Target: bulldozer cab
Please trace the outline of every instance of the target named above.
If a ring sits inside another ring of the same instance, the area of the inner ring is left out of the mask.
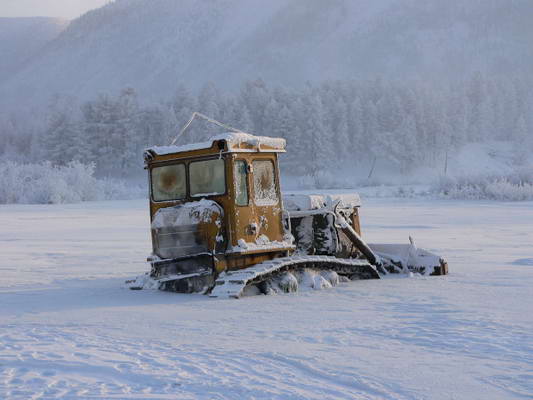
[[[283,223],[283,210],[278,167],[278,153],[285,151],[285,140],[254,136],[244,133],[228,133],[213,138],[208,142],[185,146],[152,147],[145,152],[146,168],[149,172],[153,253],[158,262],[166,261],[170,265],[177,265],[176,272],[183,273],[183,264],[212,264],[216,271],[238,269],[285,254],[294,248],[291,237],[285,230]],[[195,267],[187,268],[185,272],[192,272]]]

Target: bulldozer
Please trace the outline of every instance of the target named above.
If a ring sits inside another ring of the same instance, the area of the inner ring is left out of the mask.
[[[285,139],[251,135],[232,128],[230,132],[221,134],[201,143],[152,147],[143,152],[149,182],[152,253],[148,259],[151,271],[125,283],[134,290],[151,288],[182,293],[203,293],[213,297],[238,298],[242,296],[297,291],[303,287],[316,289],[325,288],[353,280],[378,279],[393,273],[432,275],[447,275],[448,267],[444,259],[426,250],[417,248],[410,237],[410,244],[368,244],[362,238],[360,220],[361,201],[357,193],[325,194],[281,193],[279,155],[287,150]]]

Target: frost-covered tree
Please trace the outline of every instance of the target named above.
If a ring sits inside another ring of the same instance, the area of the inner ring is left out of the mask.
[[[312,176],[317,177],[318,171],[327,169],[331,167],[335,158],[335,150],[332,141],[328,139],[324,125],[325,116],[323,104],[320,98],[317,94],[310,94],[306,103],[306,123],[304,129],[305,138],[308,142],[308,153],[302,155],[307,161],[306,163]]]
[[[139,121],[140,111],[136,93],[134,89],[129,88],[122,91],[117,101],[117,108],[118,118],[114,132],[117,143],[114,148],[121,148],[122,146],[123,151],[119,153],[120,161],[119,167],[124,175],[130,175],[134,170],[143,165],[140,161],[142,152],[143,141],[139,134]]]
[[[364,108],[364,124],[363,149],[367,150],[371,158],[379,158],[386,157],[380,144],[380,138],[383,133],[380,130],[378,122],[378,113],[376,107],[372,101],[366,101]]]
[[[254,132],[253,123],[248,109],[244,103],[240,99],[230,98],[225,103],[224,115],[226,116],[222,120],[234,128],[246,132]]]
[[[46,131],[43,134],[41,143],[45,157],[49,160],[58,165],[66,165],[70,162],[75,161],[87,161],[89,154],[84,136],[79,123],[76,117],[76,111],[75,104],[71,98],[64,98],[56,96],[50,104]]]
[[[270,100],[271,95],[270,91],[264,81],[260,79],[253,81],[249,81],[245,83],[240,92],[240,97],[247,108],[250,114],[254,129],[257,134],[261,135],[265,134],[264,130],[265,118],[265,110]]]
[[[349,114],[348,107],[342,98],[339,98],[334,105],[334,108],[332,113],[334,117],[333,132],[334,139],[333,143],[335,147],[334,152],[340,166],[344,163],[351,161],[354,157],[351,134],[348,121]]]
[[[214,119],[221,119],[223,103],[221,95],[217,87],[211,82],[209,82],[200,90],[197,103],[198,105],[198,111]],[[195,141],[203,141],[220,132],[220,128],[203,120],[199,120],[194,122],[196,128],[194,132],[196,139]]]
[[[406,115],[401,123],[395,132],[396,144],[397,158],[401,172],[406,173],[411,171],[416,168],[420,159],[420,151],[416,138],[416,123],[414,117],[410,115]]]
[[[363,108],[360,97],[356,95],[355,99],[350,102],[348,113],[348,130],[350,133],[349,137],[351,142],[350,148],[351,148],[353,153],[352,157],[356,158],[356,155],[360,152],[364,145],[364,133],[365,129],[364,124],[364,113]]]
[[[336,81],[317,84],[309,83],[303,87],[273,87],[261,80],[246,82],[238,92],[223,92],[213,84],[207,84],[197,92],[190,91],[183,85],[178,86],[171,97],[156,102],[139,96],[132,88],[113,94],[103,94],[87,101],[79,108],[76,101],[57,98],[42,116],[30,110],[22,110],[16,115],[0,115],[0,155],[5,159],[32,161],[50,160],[60,165],[75,159],[85,163],[95,162],[97,175],[124,176],[138,170],[142,163],[142,150],[149,145],[168,145],[196,110],[236,128],[253,134],[282,137],[287,140],[288,153],[281,162],[294,174],[316,174],[320,171],[335,171],[339,167],[371,165],[376,157],[379,164],[395,165],[407,174],[414,165],[441,168],[446,154],[458,150],[467,143],[503,140],[515,143],[515,163],[524,162],[532,149],[533,109],[533,84],[528,79],[498,78],[477,74],[470,78],[449,83],[373,81]],[[222,131],[220,127],[196,120],[178,144],[202,141]]]
[[[524,116],[520,116],[516,123],[514,142],[514,160],[515,164],[520,165],[524,165],[533,147],[533,139],[531,133],[527,130],[526,120]]]
[[[96,101],[85,103],[82,107],[84,118],[83,123],[85,134],[90,140],[92,158],[96,163],[98,173],[106,175],[129,175],[138,163],[141,141],[137,133],[139,110],[136,92],[132,89],[124,89],[116,100],[109,95],[101,95]]]

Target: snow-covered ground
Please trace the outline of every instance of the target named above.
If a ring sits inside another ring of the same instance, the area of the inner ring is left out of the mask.
[[[420,245],[447,257],[451,273],[448,277],[419,277],[353,282],[328,290],[287,295],[249,297],[239,300],[218,300],[199,295],[184,295],[152,291],[130,291],[122,288],[123,280],[148,270],[143,261],[150,251],[148,214],[146,200],[38,206],[0,206],[0,399],[100,398],[105,399],[531,399],[533,389],[533,203],[514,203],[373,199],[364,204],[362,212],[364,234],[370,242],[405,242],[411,234]]]

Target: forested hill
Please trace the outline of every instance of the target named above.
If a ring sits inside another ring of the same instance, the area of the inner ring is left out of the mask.
[[[19,69],[37,55],[44,45],[57,37],[65,28],[70,21],[62,19],[42,17],[22,18],[0,18],[0,82],[7,80]]]
[[[83,100],[103,91],[115,92],[125,87],[135,87],[143,97],[156,99],[170,96],[181,82],[195,90],[210,80],[223,89],[235,90],[246,80],[260,78],[273,85],[298,86],[309,80],[314,82],[327,79],[364,79],[382,76],[392,79],[419,78],[430,80],[454,79],[478,71],[484,74],[527,75],[533,71],[533,23],[533,2],[529,0],[374,0],[131,0],[117,0],[102,8],[89,12],[75,21],[24,69],[0,83],[0,104],[4,109],[33,102],[39,105],[47,102],[53,93],[68,93]]]

